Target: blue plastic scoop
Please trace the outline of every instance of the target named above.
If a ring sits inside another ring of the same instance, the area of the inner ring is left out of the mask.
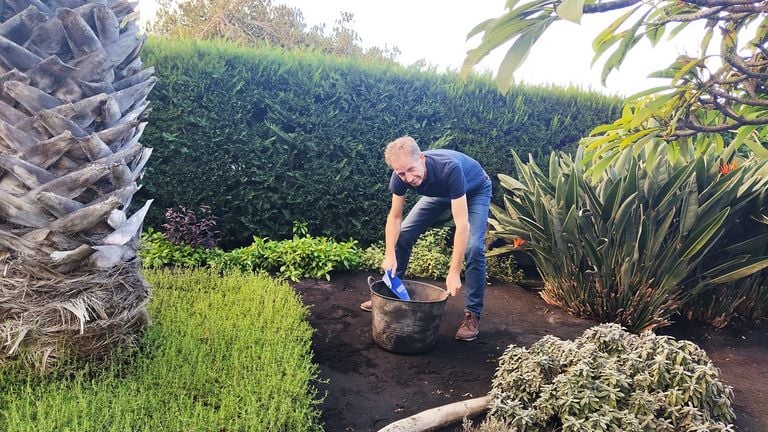
[[[384,282],[390,289],[400,300],[410,301],[410,297],[405,287],[400,279],[396,275],[392,275],[390,270],[386,270],[382,279]]]

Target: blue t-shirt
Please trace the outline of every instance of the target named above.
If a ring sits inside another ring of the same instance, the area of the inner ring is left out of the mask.
[[[439,197],[455,199],[480,189],[490,180],[487,174],[477,161],[464,154],[453,150],[440,149],[424,151],[426,168],[426,178],[418,187],[414,187],[403,181],[393,172],[388,186],[394,195],[403,196],[409,188],[414,189],[418,194],[431,197]]]

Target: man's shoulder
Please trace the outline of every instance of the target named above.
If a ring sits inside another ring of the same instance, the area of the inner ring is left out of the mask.
[[[460,152],[454,150],[442,149],[438,149],[434,150],[428,150],[423,153],[435,163],[443,166],[460,165],[463,158],[466,158],[467,156]]]

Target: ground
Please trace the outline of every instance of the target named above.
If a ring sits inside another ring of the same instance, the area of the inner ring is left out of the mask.
[[[572,339],[597,323],[578,318],[544,302],[536,292],[513,285],[493,282],[486,290],[484,315],[481,321],[479,338],[472,342],[458,342],[453,337],[463,310],[463,298],[455,297],[449,299],[434,349],[424,354],[410,355],[393,354],[378,347],[371,336],[371,314],[358,309],[358,304],[370,297],[367,280],[371,273],[347,272],[333,274],[330,282],[309,280],[294,285],[310,309],[309,322],[316,330],[313,340],[314,361],[319,365],[321,382],[316,386],[325,397],[322,408],[325,431],[376,431],[393,422],[427,409],[487,394],[497,365],[497,359],[508,345],[528,346],[549,334],[565,339]],[[757,326],[734,326],[719,331],[689,322],[679,322],[659,332],[695,342],[705,350],[721,372],[722,379],[734,388],[734,405],[737,417],[736,424],[741,432],[768,431],[768,405],[764,401],[768,386],[768,322]],[[442,287],[441,282],[422,280]]]

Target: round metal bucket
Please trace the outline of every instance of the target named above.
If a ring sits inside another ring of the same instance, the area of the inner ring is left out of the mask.
[[[410,301],[399,300],[383,281],[376,281],[370,277],[368,281],[372,296],[372,332],[374,340],[381,348],[395,353],[408,354],[422,353],[432,349],[437,339],[438,332],[448,297],[448,292],[436,286],[420,282],[407,280],[402,281],[410,296]]]

